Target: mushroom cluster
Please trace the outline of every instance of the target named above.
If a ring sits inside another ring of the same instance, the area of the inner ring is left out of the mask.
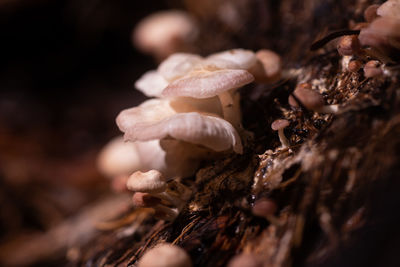
[[[373,77],[378,76],[384,73],[384,64],[391,63],[400,60],[399,54],[400,46],[400,0],[389,0],[380,5],[370,5],[364,12],[364,17],[366,22],[356,24],[354,30],[360,30],[360,34],[344,36],[340,39],[337,48],[339,53],[344,56],[344,64],[347,69],[352,72],[357,72],[363,65],[362,61],[366,62],[363,69],[365,77]]]
[[[233,49],[208,56],[204,58],[197,55],[185,53],[175,53],[163,61],[156,70],[148,71],[135,83],[135,87],[147,96],[152,98],[135,107],[121,111],[116,120],[118,127],[124,134],[124,138],[118,138],[110,143],[101,154],[99,162],[104,174],[121,181],[117,185],[127,183],[128,189],[143,194],[135,194],[134,201],[139,206],[151,206],[168,220],[174,218],[182,207],[181,203],[188,200],[189,190],[175,180],[193,175],[202,160],[215,158],[225,153],[236,153],[241,154],[243,150],[241,136],[244,132],[241,123],[241,114],[237,89],[256,80],[262,82],[276,81],[280,75],[280,57],[267,49],[256,52],[242,49]],[[155,176],[164,185],[153,192],[151,188],[142,188],[132,185],[139,180],[154,182]],[[181,189],[174,193],[180,197],[171,198],[171,186]],[[174,179],[174,183],[168,182]]]

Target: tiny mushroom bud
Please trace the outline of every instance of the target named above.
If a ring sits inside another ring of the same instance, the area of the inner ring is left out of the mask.
[[[143,52],[151,54],[160,60],[165,58],[169,55],[176,52],[189,50],[188,49],[197,36],[198,28],[194,21],[189,14],[183,11],[173,10],[168,11],[163,11],[155,13],[143,19],[135,28],[133,35],[134,44]]]
[[[348,70],[351,72],[358,72],[362,66],[362,62],[358,60],[351,60],[348,64]]]
[[[289,121],[281,119],[277,119],[279,120],[275,120],[271,125],[272,130],[277,131],[278,131],[278,135],[283,148],[287,147],[290,145],[289,142],[284,133],[284,128],[285,128],[289,125]]]
[[[307,84],[299,84],[294,91],[293,94],[297,99],[290,95],[289,98],[289,103],[291,106],[298,107],[299,105],[296,100],[300,101],[303,106],[308,109],[311,110],[322,113],[336,113],[338,110],[338,105],[325,105],[322,95],[315,91],[311,89],[311,85]]]
[[[166,190],[167,185],[162,175],[159,171],[153,170],[144,173],[139,171],[138,171],[132,174],[129,178],[127,182],[127,188],[132,191],[144,192],[149,193],[158,193],[162,192]]]
[[[358,53],[360,49],[360,44],[357,35],[348,35],[340,38],[337,48],[339,53],[344,56],[347,55],[353,55]]]
[[[239,69],[227,69],[223,70],[208,71],[206,70],[200,71],[195,71],[186,76],[171,83],[167,87],[161,94],[165,97],[172,97],[183,96],[203,99],[218,96],[220,100],[224,116],[225,119],[233,124],[236,128],[240,128],[240,113],[232,95],[234,90],[252,82],[254,78],[248,71]]]
[[[371,22],[376,18],[378,17],[377,10],[379,7],[379,5],[378,4],[374,4],[367,7],[364,12],[364,17],[367,22]]]
[[[369,61],[364,65],[364,76],[368,78],[373,77],[375,77],[381,75],[383,72],[379,65],[379,61],[373,60]]]
[[[137,267],[191,267],[192,265],[191,260],[189,256],[186,251],[175,245],[166,243],[157,246],[151,249],[146,251],[144,255],[139,259]]]

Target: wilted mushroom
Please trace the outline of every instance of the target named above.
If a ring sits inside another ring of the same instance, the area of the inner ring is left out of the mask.
[[[294,91],[293,94],[296,98],[290,95],[288,100],[290,105],[294,107],[299,107],[297,100],[300,101],[303,106],[308,109],[321,113],[336,113],[338,110],[338,105],[325,105],[322,95],[315,91],[311,89],[311,85],[307,83],[303,83],[298,85]]]
[[[284,127],[285,129],[288,125],[289,127],[289,121],[282,119],[277,119],[279,120],[275,120],[271,125],[272,130],[277,131],[278,131],[278,135],[283,148],[287,147],[290,145],[289,142],[284,133]]]
[[[166,243],[157,246],[151,249],[146,251],[144,255],[139,259],[137,267],[191,267],[192,265],[191,260],[189,256],[186,251],[179,247],[172,244]]]
[[[192,43],[196,39],[198,32],[198,28],[192,17],[187,12],[176,10],[171,10],[167,11],[162,11],[151,15],[143,19],[135,28],[133,35],[134,44],[143,52],[151,54],[159,60],[161,60],[174,53],[190,50]]]

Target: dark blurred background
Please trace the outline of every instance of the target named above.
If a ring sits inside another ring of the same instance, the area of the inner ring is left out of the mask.
[[[81,1],[77,0],[35,0],[0,0],[0,9],[0,164],[0,241],[4,242],[17,235],[32,231],[43,231],[55,225],[84,205],[109,192],[108,182],[96,170],[96,154],[110,138],[119,134],[114,119],[120,110],[135,105],[143,100],[144,96],[134,90],[133,83],[147,69],[154,68],[155,64],[151,57],[140,53],[132,46],[131,31],[139,20],[153,11],[168,8],[169,4],[164,1],[98,0]]]

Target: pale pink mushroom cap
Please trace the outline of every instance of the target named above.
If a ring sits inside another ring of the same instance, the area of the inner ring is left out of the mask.
[[[240,69],[247,70],[251,68],[257,61],[257,59],[254,52],[249,50],[239,49],[233,49],[213,54],[207,57],[205,60],[211,64],[213,64],[221,69]]]
[[[146,172],[137,171],[132,174],[129,178],[127,182],[127,188],[132,191],[138,192],[149,193],[160,193],[166,191],[167,185],[163,176],[162,173],[156,170],[151,170]]]
[[[166,87],[162,93],[162,96],[167,97],[183,96],[197,98],[211,98],[229,90],[238,88],[252,82],[254,78],[247,70],[229,69],[227,70],[205,71],[195,71],[184,77],[173,82]]]
[[[121,130],[125,132],[125,138],[133,141],[140,140],[144,141],[148,140],[168,138],[172,138],[190,143],[204,146],[215,151],[224,151],[232,148],[237,153],[242,153],[242,146],[239,135],[230,123],[220,118],[212,116],[202,115],[196,112],[192,112],[190,113],[179,113],[161,120],[150,123],[137,123],[137,125],[129,127],[119,124]]]
[[[385,2],[377,9],[377,13],[379,16],[386,17],[391,17],[395,18],[400,19],[400,1],[398,0],[390,0]]]
[[[122,177],[128,175],[137,170],[143,171],[147,171],[151,169],[156,169],[162,171],[167,170],[166,157],[166,152],[161,148],[159,140],[153,140],[142,142],[130,142],[124,141],[122,137],[117,137],[110,141],[102,150],[99,155],[97,162],[98,167],[101,173],[111,178]]]
[[[143,19],[135,28],[133,37],[135,45],[143,52],[154,54],[158,58],[164,58],[173,53],[185,50],[185,46],[191,42],[196,38],[198,31],[197,25],[196,24],[189,14],[183,11],[175,10],[171,10],[167,11],[163,11],[155,13]]]
[[[151,249],[146,251],[145,253],[140,259],[137,266],[140,267],[192,267],[191,259],[190,258],[186,251],[175,245],[166,243],[157,246]]]
[[[168,81],[161,75],[157,72],[153,70],[147,72],[138,79],[135,83],[135,88],[137,89],[149,97],[160,97],[162,92],[168,85]]]
[[[163,78],[170,82],[184,76],[192,70],[194,66],[202,61],[202,57],[193,54],[183,53],[176,53],[171,55],[160,64],[157,71]]]

